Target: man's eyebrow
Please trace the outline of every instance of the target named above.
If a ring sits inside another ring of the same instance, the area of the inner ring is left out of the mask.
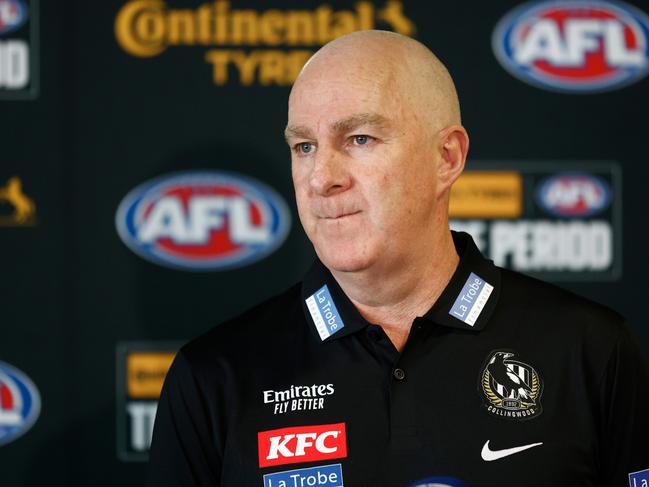
[[[333,131],[340,133],[348,132],[365,125],[383,126],[388,124],[388,119],[380,114],[372,113],[355,114],[335,122],[332,126]],[[315,137],[311,129],[305,126],[296,126],[288,125],[284,132],[285,138],[293,137],[307,139],[314,139]]]
[[[291,137],[306,139],[313,139],[315,138],[312,131],[308,127],[304,126],[296,126],[288,125],[285,129],[284,134],[286,141]]]
[[[380,126],[387,125],[388,119],[381,115],[374,113],[362,113],[350,116],[335,122],[332,127],[335,132],[342,133],[352,131],[361,126],[367,125]]]

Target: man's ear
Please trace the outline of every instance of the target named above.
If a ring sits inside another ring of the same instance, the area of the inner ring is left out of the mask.
[[[439,134],[439,148],[441,156],[438,166],[438,197],[451,189],[450,188],[463,171],[469,148],[469,137],[465,128],[460,125],[452,125],[442,130]]]

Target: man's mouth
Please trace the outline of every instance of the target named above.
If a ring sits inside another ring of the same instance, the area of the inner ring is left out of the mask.
[[[339,220],[343,219],[347,217],[353,216],[360,213],[361,211],[359,210],[357,211],[346,213],[342,213],[338,215],[321,217],[322,219],[327,220]]]

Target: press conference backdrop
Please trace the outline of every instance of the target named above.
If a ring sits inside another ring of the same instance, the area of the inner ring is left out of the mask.
[[[0,469],[6,486],[141,486],[160,384],[179,345],[299,280],[314,256],[299,224],[291,186],[289,156],[282,134],[290,85],[306,59],[325,42],[352,30],[378,28],[416,37],[440,56],[456,80],[472,148],[466,173],[454,188],[451,204],[453,227],[471,232],[483,251],[501,265],[533,274],[619,310],[629,321],[649,357],[647,195],[649,28],[646,4],[583,0],[520,4],[504,0],[485,2],[417,2],[405,0],[317,1],[137,0],[83,1],[0,0]]]

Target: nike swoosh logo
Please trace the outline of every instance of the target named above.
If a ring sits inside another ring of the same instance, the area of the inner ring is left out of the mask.
[[[510,455],[518,453],[523,451],[543,444],[542,442],[530,444],[522,446],[507,449],[499,450],[491,450],[489,447],[489,439],[484,445],[481,452],[481,456],[484,461],[492,461],[497,460]]]

